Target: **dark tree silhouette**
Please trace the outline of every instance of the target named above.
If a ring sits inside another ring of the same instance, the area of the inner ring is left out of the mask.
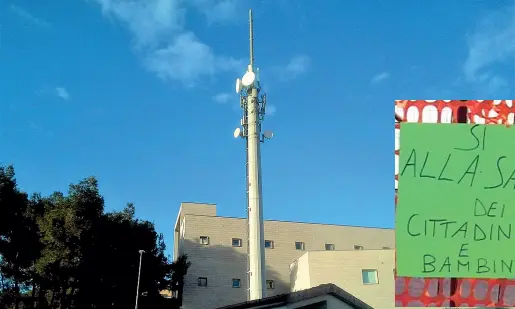
[[[0,167],[0,309],[51,308],[129,308],[134,306],[139,262],[139,250],[144,250],[140,287],[140,308],[179,308],[184,277],[190,264],[185,256],[178,258],[176,262],[171,262],[165,255],[164,236],[156,232],[153,223],[135,218],[135,206],[130,202],[121,212],[104,213],[104,199],[99,192],[97,180],[91,177],[70,186],[67,195],[57,192],[45,198],[36,193],[31,197],[18,189],[13,166]],[[159,293],[163,290],[177,291],[178,299],[165,299]]]

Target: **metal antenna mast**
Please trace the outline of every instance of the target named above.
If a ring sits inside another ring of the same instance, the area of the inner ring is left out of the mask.
[[[249,9],[249,37],[250,49],[249,47],[250,54],[250,58],[249,56],[250,62],[250,66],[253,67],[254,63],[254,50],[253,43],[254,39],[253,34],[253,26],[252,11],[253,10]]]
[[[262,203],[261,163],[260,144],[266,139],[271,139],[274,134],[270,131],[266,131],[261,135],[261,123],[264,119],[266,103],[266,94],[260,95],[259,69],[254,68],[253,26],[252,15],[252,10],[249,10],[249,23],[250,63],[245,74],[241,80],[237,78],[236,85],[236,91],[240,96],[240,105],[242,109],[242,117],[241,122],[242,130],[239,126],[234,132],[234,138],[240,137],[246,139],[246,153],[247,157],[246,168],[247,196],[248,230],[248,296],[249,300],[254,300],[266,297],[266,274],[264,229]]]

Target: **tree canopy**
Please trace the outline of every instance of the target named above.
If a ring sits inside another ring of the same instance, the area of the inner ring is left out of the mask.
[[[46,197],[36,194],[29,195],[19,189],[12,166],[0,167],[0,309],[45,308],[132,308],[135,304],[140,256],[139,250],[143,250],[140,284],[139,308],[178,308],[182,297],[183,280],[190,264],[184,255],[173,262],[165,256],[164,236],[158,233],[152,223],[135,217],[135,206],[130,202],[121,212],[104,212],[104,198],[100,195],[97,180],[92,176],[70,186],[67,194],[56,192]],[[164,290],[172,291],[177,297],[173,299],[164,299],[159,292]]]

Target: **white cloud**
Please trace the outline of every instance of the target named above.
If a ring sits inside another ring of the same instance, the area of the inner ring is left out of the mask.
[[[63,87],[57,87],[55,88],[56,94],[57,96],[64,100],[68,100],[70,97],[70,96],[67,90]]]
[[[113,0],[96,0],[101,6],[102,11],[105,16],[114,18],[129,29],[133,35],[134,42],[136,46],[141,48],[166,43],[182,30],[184,26],[186,10],[180,7],[180,1],[178,0]]]
[[[237,97],[238,96],[227,93],[220,93],[214,96],[213,97],[213,101],[218,102],[216,103],[224,104],[228,102],[233,98],[237,101]]]
[[[501,11],[491,12],[482,19],[475,28],[475,32],[468,36],[468,55],[463,66],[463,72],[466,81],[480,87],[482,87],[485,93],[495,93],[508,86],[507,80],[493,71],[493,66],[501,64],[507,64],[515,67],[515,6]]]
[[[228,56],[217,55],[212,48],[204,43],[192,32],[187,30],[185,22],[186,12],[185,2],[181,0],[96,0],[101,6],[104,15],[120,22],[128,28],[133,36],[135,49],[142,58],[145,67],[165,80],[179,81],[188,86],[195,86],[201,79],[211,77],[217,73],[227,71],[240,72],[244,67],[239,59]],[[214,18],[229,19],[235,12],[231,5],[234,1],[224,0],[220,1],[208,0],[196,0],[196,8],[204,10],[218,10]]]
[[[274,105],[267,105],[266,108],[266,115],[270,116],[274,116],[276,113],[276,106]]]
[[[147,68],[152,71],[156,72],[158,76],[166,80],[180,80],[187,86],[194,86],[201,78],[212,76],[218,72],[231,71],[237,71],[244,67],[238,60],[221,56],[216,56],[210,47],[202,42],[191,32],[185,32],[176,36],[166,47],[153,50],[147,53],[144,62]]]
[[[220,22],[232,22],[240,18],[246,18],[246,14],[240,14],[246,10],[249,6],[247,0],[189,0],[189,2],[199,10],[204,16],[209,24]]]
[[[11,11],[19,17],[35,25],[36,26],[44,28],[50,28],[51,24],[48,22],[42,19],[36,17],[31,14],[27,11],[20,7],[15,5],[11,5],[10,7]]]
[[[311,63],[311,61],[309,57],[305,55],[298,55],[293,57],[287,65],[278,69],[279,74],[283,80],[289,80],[297,78],[300,75],[305,73],[308,69]]]
[[[372,78],[371,83],[378,83],[387,79],[391,76],[390,75],[388,72],[383,72],[376,75]]]

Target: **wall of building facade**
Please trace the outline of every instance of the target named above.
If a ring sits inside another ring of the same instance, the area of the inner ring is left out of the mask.
[[[214,211],[205,216],[206,209],[216,209],[215,205],[203,207],[197,207],[204,213],[198,214],[189,209],[180,213],[176,225],[176,256],[183,253],[187,254],[192,264],[185,281],[183,300],[184,308],[189,309],[207,309],[239,302],[247,301],[247,220],[243,218],[218,217]],[[378,249],[394,247],[394,233],[393,229],[370,228],[277,221],[265,221],[265,240],[272,242],[270,248],[266,248],[267,280],[273,280],[273,288],[267,290],[267,296],[290,292],[290,264],[308,251],[325,250],[327,244],[334,250],[355,250],[355,246],[360,249]],[[241,247],[233,246],[233,239],[241,239]],[[233,279],[240,279],[241,287],[233,287]],[[200,237],[209,237],[209,244],[201,243]],[[199,286],[199,278],[207,278],[201,279],[203,284],[207,279],[207,286]],[[300,248],[296,246],[296,242],[304,243]],[[182,204],[181,209],[185,210],[189,206]]]
[[[351,250],[349,251],[317,251],[307,252],[296,261],[290,265],[291,271],[291,286],[294,291],[301,290],[313,287],[326,283],[332,283],[341,288],[375,308],[393,309],[395,306],[395,281],[394,277],[395,259],[395,250]],[[375,280],[368,282],[363,279],[363,271],[365,274],[375,273]]]

